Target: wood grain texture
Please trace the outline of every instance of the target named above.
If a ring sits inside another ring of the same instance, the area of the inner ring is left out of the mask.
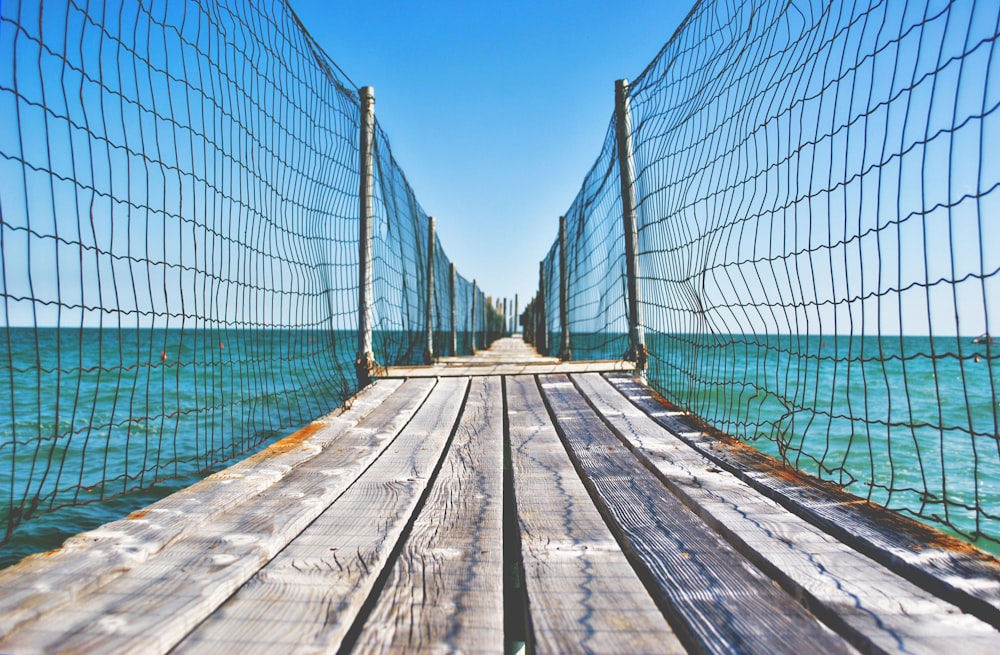
[[[757,492],[735,476],[723,470],[646,415],[600,375],[590,374],[572,378],[582,393],[647,467],[654,467],[668,488],[756,565],[782,581],[782,585],[860,649],[870,652],[940,653],[950,645],[964,653],[1000,653],[1000,634],[996,629],[923,590],[846,545]]]
[[[270,653],[332,652],[338,649],[380,577],[420,501],[445,450],[466,395],[468,380],[450,379],[437,384],[422,407],[391,444],[329,507],[216,611],[211,614],[176,647],[175,652]]]
[[[634,363],[617,360],[599,361],[563,361],[554,357],[542,357],[519,336],[497,339],[488,350],[480,351],[471,356],[450,357],[438,358],[433,366],[401,367],[390,367],[382,370],[381,377],[386,378],[443,377],[452,376],[486,376],[533,375],[547,373],[606,372],[634,371]]]
[[[827,482],[791,470],[773,458],[723,435],[709,434],[695,425],[689,416],[673,407],[666,407],[644,387],[628,377],[609,376],[608,380],[636,405],[673,433],[763,494],[778,502],[784,507],[912,582],[995,627],[1000,629],[1000,560],[958,539],[931,527],[864,501]]]
[[[185,535],[191,534],[251,496],[279,482],[292,469],[310,458],[369,414],[399,388],[403,381],[387,380],[373,385],[347,402],[344,409],[322,417],[305,428],[273,444],[263,451],[173,494],[122,520],[113,522],[71,538],[58,550],[26,558],[21,563],[0,572],[0,639],[24,624],[94,591],[154,556],[166,545]]]
[[[414,525],[371,614],[366,620],[352,653],[407,653],[446,652],[503,654],[504,649],[503,540],[503,408],[502,387],[500,378],[474,378],[453,442],[428,499]]]
[[[836,653],[855,652],[853,648],[772,583],[771,579],[747,561],[673,495],[618,440],[565,376],[543,376],[540,383],[558,428],[602,512],[635,555],[633,563],[640,566],[662,596],[675,628],[687,645],[712,653]]]
[[[554,430],[533,377],[515,377],[506,379],[511,454],[518,518],[521,531],[522,556],[536,652],[543,653],[681,653],[685,651],[626,558],[587,493]]]
[[[77,596],[71,603],[44,614],[0,640],[0,652],[163,652],[182,638],[319,515],[336,498],[386,449],[427,397],[434,381],[414,381],[403,385],[354,427],[349,429],[320,452],[285,473],[282,484],[269,486],[257,494],[249,495],[193,532],[172,541],[140,566],[128,570],[97,589]]]

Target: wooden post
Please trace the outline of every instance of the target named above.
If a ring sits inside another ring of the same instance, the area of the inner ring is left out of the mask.
[[[428,241],[427,256],[426,289],[425,297],[426,301],[425,313],[426,345],[424,353],[424,361],[428,366],[434,362],[434,346],[433,342],[434,334],[433,324],[435,299],[434,265],[435,233],[434,218],[429,216],[428,225]]]
[[[519,307],[519,299],[518,294],[515,294],[514,304],[513,323],[513,330],[515,334],[521,331],[517,328],[520,324]]]
[[[359,222],[359,267],[358,290],[358,349],[355,363],[358,386],[364,389],[371,381],[371,373],[375,364],[372,333],[373,312],[372,307],[372,250],[373,228],[374,174],[374,87],[366,86],[359,90],[361,124],[359,150],[360,155]]]
[[[538,323],[536,329],[536,348],[541,355],[548,355],[548,326],[546,312],[545,291],[546,293],[545,272],[545,264],[542,260],[539,265],[539,281],[538,306],[537,310],[538,314]]]
[[[504,336],[508,336],[509,332],[508,309],[508,298],[503,298],[502,313],[501,330]]]
[[[458,356],[457,341],[457,325],[456,302],[456,270],[454,262],[450,263],[450,279],[449,283],[450,299],[451,340],[451,356]]]
[[[560,305],[561,339],[559,358],[567,362],[571,357],[568,298],[569,290],[567,259],[567,252],[566,217],[561,215],[559,232],[560,246],[559,264],[560,268]]]
[[[629,348],[626,355],[627,359],[636,363],[635,375],[641,378],[645,376],[647,356],[641,307],[642,302],[638,253],[636,198],[634,182],[634,163],[632,147],[632,130],[630,112],[629,85],[627,79],[617,80],[615,85],[616,107],[616,135],[621,189],[622,211],[624,227],[629,335]]]
[[[471,319],[470,324],[470,339],[472,354],[474,354],[477,348],[476,336],[477,328],[477,314],[476,316],[478,288],[477,282],[474,278],[473,284],[470,315]]]

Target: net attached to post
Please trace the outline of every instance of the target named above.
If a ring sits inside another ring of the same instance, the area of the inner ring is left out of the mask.
[[[997,389],[998,347],[991,336],[1000,297],[1000,211],[1000,114],[999,8],[995,3],[760,1],[742,3],[700,2],[655,59],[630,85],[639,222],[639,255],[650,381],[662,395],[715,427],[872,501],[936,524],[995,550],[1000,541],[1000,426]],[[602,345],[605,356],[619,356],[625,314],[620,196],[611,129],[603,151],[568,212],[570,312],[574,357],[593,357],[584,344]],[[546,259],[549,330],[558,330],[558,241]]]
[[[158,2],[43,3],[5,0],[0,10],[0,358],[0,545],[28,518],[159,486],[136,502],[144,503],[330,411],[355,391],[359,215],[359,91],[309,35],[286,3],[243,0]],[[418,362],[423,321],[426,219],[379,129],[376,136],[374,267],[375,358],[382,364]],[[67,518],[64,511],[57,530],[76,532],[91,524],[82,512]]]

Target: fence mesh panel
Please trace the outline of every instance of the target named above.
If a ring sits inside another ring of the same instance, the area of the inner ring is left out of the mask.
[[[6,0],[0,6],[0,357],[0,544],[7,542],[22,521],[63,507],[86,504],[210,470],[334,408],[356,389],[360,113],[357,89],[310,37],[286,3],[254,0],[43,3]],[[413,363],[423,355],[427,219],[377,128],[374,257],[375,356],[380,364]],[[447,278],[441,278],[435,296],[447,306]],[[439,251],[436,261],[448,269],[447,256]]]
[[[998,347],[987,337],[1000,300],[1000,222],[1000,150],[1000,59],[996,46],[1000,25],[998,4],[923,0],[843,2],[700,2],[650,65],[631,84],[630,96],[638,219],[639,263],[650,382],[667,398],[712,425],[872,501],[927,520],[994,549],[1000,540],[1000,447],[997,386]],[[621,202],[612,129],[603,151],[568,213],[573,357],[591,357],[592,351],[578,344],[598,343],[618,357],[624,332]],[[545,259],[547,326],[559,337],[558,241]]]

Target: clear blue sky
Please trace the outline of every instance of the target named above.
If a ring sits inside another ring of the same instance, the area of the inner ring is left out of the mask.
[[[512,298],[519,293],[522,308],[537,287],[538,266],[556,235],[559,215],[568,209],[601,147],[613,110],[615,79],[636,77],[657,54],[689,12],[693,3],[664,0],[631,3],[509,0],[496,3],[434,0],[425,2],[289,0],[309,32],[355,84],[375,86],[377,116],[423,209],[435,217],[442,245],[463,276],[476,279],[487,294]]]

